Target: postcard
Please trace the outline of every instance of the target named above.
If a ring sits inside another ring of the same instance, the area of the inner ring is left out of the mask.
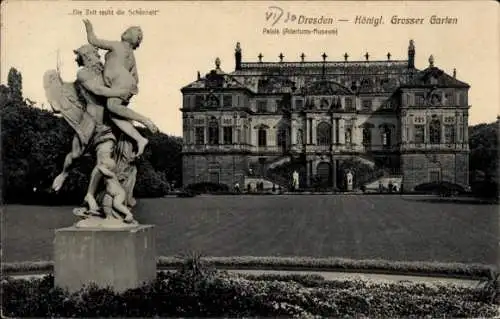
[[[123,299],[127,307],[83,305],[60,292],[68,307],[38,307],[32,299],[18,304],[12,301],[31,294],[14,284],[2,314],[10,316],[202,316],[326,316],[361,315],[386,317],[415,316],[486,317],[496,315],[494,285],[498,283],[498,140],[500,93],[500,21],[498,1],[481,1],[21,1],[3,1],[1,9],[1,88],[3,195],[5,205],[2,260],[10,277],[43,276],[41,283],[33,280],[34,294],[47,301],[45,284],[75,292],[92,283],[114,289],[115,296],[154,281],[155,289],[133,295],[144,299]],[[419,286],[450,282],[463,287],[435,291]],[[355,299],[349,299],[339,285],[341,279]],[[167,295],[171,302],[148,307]],[[411,310],[390,308],[395,301]],[[356,285],[359,278],[377,285]],[[398,281],[411,282],[409,289]]]

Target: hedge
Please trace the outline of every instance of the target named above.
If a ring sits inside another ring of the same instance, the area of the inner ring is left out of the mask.
[[[76,293],[70,294],[54,286],[53,276],[47,276],[42,279],[22,280],[4,279],[2,283],[3,315],[10,317],[252,317],[354,317],[367,316],[377,318],[400,317],[492,317],[497,315],[497,306],[487,300],[480,289],[462,288],[451,286],[430,286],[419,284],[378,284],[361,281],[326,281],[316,276],[298,276],[280,277],[246,276],[197,267],[184,267],[176,272],[160,272],[156,280],[151,284],[119,294],[109,289],[100,289],[94,286],[89,286]]]

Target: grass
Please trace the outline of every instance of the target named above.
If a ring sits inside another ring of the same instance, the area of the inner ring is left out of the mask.
[[[221,269],[257,269],[280,270],[341,271],[397,274],[406,275],[439,276],[474,279],[489,279],[492,273],[496,273],[496,267],[478,264],[419,262],[393,261],[381,260],[356,260],[340,258],[277,257],[256,257],[248,256],[226,257],[202,257],[195,255],[186,257],[159,257],[157,264],[158,269],[171,269],[186,265],[186,260],[192,261],[189,265],[194,269],[200,268],[199,262]],[[7,275],[34,273],[53,273],[53,262],[49,261],[37,262],[3,263],[2,274]]]
[[[157,235],[156,245],[159,256],[175,256],[188,251],[200,251],[205,256],[217,257],[232,256],[252,256],[334,258],[356,260],[372,260],[405,261],[492,265],[497,263],[498,221],[498,206],[482,205],[469,205],[454,203],[439,204],[410,196],[386,195],[373,196],[351,195],[324,196],[304,195],[300,196],[283,195],[279,196],[204,196],[186,198],[140,199],[135,215],[141,224],[155,224]],[[55,229],[73,224],[76,219],[71,213],[72,207],[52,207],[8,205],[4,208],[4,228],[2,241],[4,262],[52,260],[52,246]]]

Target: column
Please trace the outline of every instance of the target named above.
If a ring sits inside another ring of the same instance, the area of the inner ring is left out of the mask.
[[[304,137],[304,141],[306,144],[310,144],[311,143],[309,137],[309,132],[311,128],[309,124],[309,118],[306,116],[304,120],[306,121],[306,131],[304,133],[305,136],[302,137]]]
[[[311,185],[311,163],[310,161],[306,161],[306,172],[307,186],[310,187]]]
[[[352,123],[351,132],[351,144],[352,144],[354,149],[358,148],[356,147],[361,143],[358,143],[358,129],[359,131],[358,125],[356,119],[353,119]]]
[[[208,144],[208,138],[209,128],[209,124],[206,123],[205,127],[204,125],[205,130],[204,139],[204,143],[205,145]]]
[[[424,126],[424,143],[427,144],[430,142],[429,129],[429,124],[430,124],[428,119],[426,119],[426,122]]]
[[[464,143],[468,144],[469,137],[468,136],[468,117],[466,114],[463,118],[463,127],[464,131],[463,136]]]
[[[295,119],[294,118],[291,122],[290,131],[291,137],[291,142],[292,146],[295,146],[297,143],[297,137],[296,139],[297,131],[297,124]]]
[[[445,143],[445,127],[444,116],[441,116],[440,121],[441,126],[440,124],[441,141],[441,144]]]
[[[332,178],[332,184],[335,189],[337,186],[337,160],[334,158],[332,158],[332,163],[331,167],[332,171],[331,170]]]
[[[401,118],[401,142],[404,143],[407,141],[406,129],[407,127],[407,120],[406,116],[405,116]]]
[[[335,145],[337,141],[337,128],[335,127],[336,121],[334,117],[333,116],[331,122],[332,126],[332,144]]]
[[[338,131],[339,137],[339,144],[343,145],[344,143],[345,145],[345,120],[342,118],[340,118],[339,121],[339,127]]]
[[[218,144],[223,144],[224,142],[223,138],[223,134],[224,128],[223,130],[224,125],[223,127],[223,121],[221,117],[219,120],[218,132],[219,134],[218,139],[219,137]]]
[[[312,119],[311,132],[312,130],[312,144],[316,144],[317,136],[317,129],[316,131],[317,125],[317,121],[316,119]]]
[[[335,120],[332,115],[330,118],[331,132],[331,144],[334,145],[335,145],[336,137]]]

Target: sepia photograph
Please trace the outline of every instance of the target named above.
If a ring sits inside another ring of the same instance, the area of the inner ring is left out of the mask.
[[[0,98],[2,173],[1,250],[1,317],[199,317],[390,318],[421,317],[500,318],[499,161],[498,137],[500,125],[500,7],[497,1],[53,1],[10,0],[1,3]]]

